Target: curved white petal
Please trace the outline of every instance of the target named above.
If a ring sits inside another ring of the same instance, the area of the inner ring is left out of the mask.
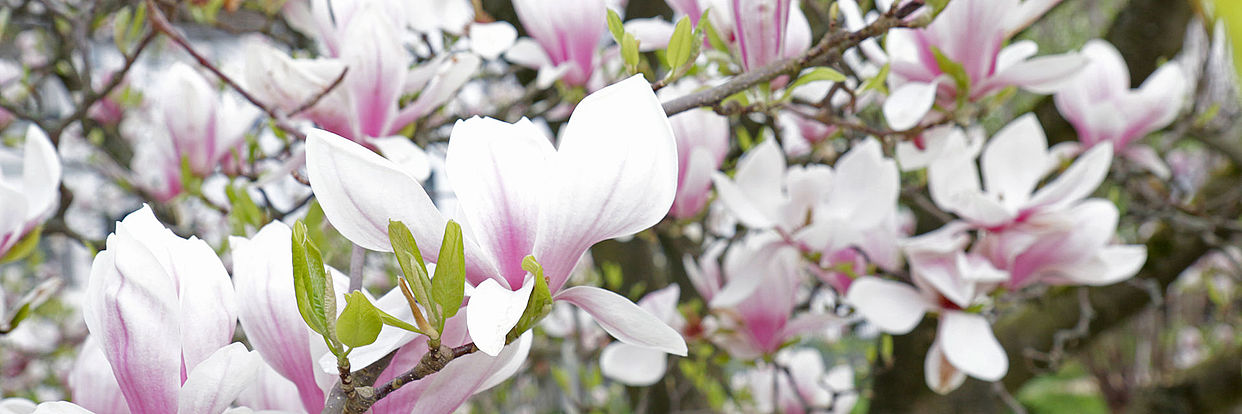
[[[1003,204],[1010,206],[1019,206],[1029,199],[1035,187],[1044,175],[1050,161],[1047,152],[1047,140],[1034,114],[1027,114],[1008,124],[995,135],[982,154],[981,165],[984,183],[988,193],[1001,195]]]
[[[938,342],[933,342],[926,356],[924,367],[925,380],[928,387],[938,394],[946,394],[958,388],[965,381],[966,377],[965,373],[957,369],[945,359],[944,354]]]
[[[1055,179],[1037,191],[1031,200],[1031,204],[1051,209],[1062,208],[1083,199],[1095,191],[1105,178],[1112,160],[1113,148],[1112,143],[1104,142],[1093,147],[1081,156],[1064,172]]]
[[[997,381],[1004,377],[1008,369],[1007,355],[993,334],[990,324],[983,316],[955,311],[945,311],[941,316],[936,340],[941,346],[947,361],[959,370],[973,377],[986,381]]]
[[[47,213],[54,205],[58,196],[62,172],[62,168],[55,148],[45,133],[35,125],[30,125],[27,130],[22,171],[22,192],[27,202],[26,219],[35,219]]]
[[[929,307],[926,301],[914,287],[903,283],[885,280],[869,276],[863,276],[853,282],[850,286],[846,299],[865,319],[883,331],[894,334],[904,334],[909,332],[918,324]]]
[[[178,403],[179,413],[219,413],[228,408],[241,392],[250,386],[256,377],[261,363],[257,354],[247,350],[242,343],[233,343],[218,350],[189,372],[184,384],[182,385]]]
[[[907,130],[917,125],[933,106],[938,88],[938,82],[927,83],[921,82],[909,82],[897,88],[885,101],[882,109],[889,126],[895,130]]]
[[[621,343],[612,343],[604,348],[600,356],[600,368],[604,376],[624,384],[634,386],[647,386],[652,385],[659,381],[665,374],[667,362],[667,357],[665,353],[654,349]]]
[[[30,414],[94,414],[94,413],[73,403],[64,401],[57,401],[55,402],[47,402],[39,404]]]
[[[527,305],[528,300],[535,284],[531,278],[527,278],[522,287],[514,292],[501,285],[494,279],[486,279],[476,287],[466,307],[468,331],[476,346],[483,352],[492,356],[498,355],[504,346],[506,334],[516,325]]]
[[[313,130],[307,134],[306,154],[308,174],[312,189],[327,218],[338,231],[351,241],[367,249],[378,251],[392,251],[387,233],[389,219],[403,221],[410,229],[424,256],[433,259],[438,253],[445,220],[416,179],[391,162],[353,142],[327,131]]]
[[[476,353],[456,359],[439,372],[419,381],[430,381],[413,407],[412,412],[434,414],[451,414],[473,394],[496,382],[496,373],[505,373],[515,365],[519,366],[526,358],[530,349],[531,333],[527,332],[514,343],[507,346],[496,356]]]
[[[291,246],[291,230],[283,223],[276,221],[265,226],[251,239],[232,237],[228,241],[232,249],[233,277],[239,309],[238,316],[249,343],[267,362],[274,371],[295,384],[301,399],[307,410],[322,409],[324,394],[315,381],[317,374],[309,345],[310,335],[298,310],[294,291]]]
[[[587,248],[599,241],[632,234],[655,225],[666,215],[673,202],[677,186],[678,157],[672,129],[658,99],[642,76],[634,76],[589,95],[577,107],[563,130],[563,138],[552,166],[548,184],[552,191],[543,198],[539,218],[539,233],[535,245],[535,256],[543,266],[553,293],[563,285],[570,271]]]
[[[517,39],[517,31],[510,23],[503,21],[488,23],[474,23],[470,25],[470,45],[473,52],[486,59],[493,60],[512,47]]]
[[[555,153],[550,142],[533,124],[524,119],[516,124],[509,124],[495,119],[475,117],[464,121],[458,121],[452,131],[445,163],[447,177],[459,201],[458,205],[470,225],[473,238],[511,286],[517,286],[526,273],[521,267],[522,259],[533,251],[539,223],[539,209],[548,185],[548,164]]]
[[[687,350],[685,342],[680,334],[658,318],[624,297],[601,288],[585,286],[578,286],[563,290],[554,296],[554,300],[570,302],[589,313],[607,332],[624,343],[645,347],[685,357]]]

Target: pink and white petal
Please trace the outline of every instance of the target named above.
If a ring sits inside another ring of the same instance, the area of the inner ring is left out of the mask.
[[[473,52],[486,59],[491,60],[497,59],[503,53],[508,50],[514,45],[517,38],[517,31],[510,23],[503,21],[488,23],[471,23],[470,28],[470,45]]]
[[[610,344],[604,348],[600,355],[600,368],[603,375],[608,378],[627,385],[640,387],[653,385],[664,377],[667,366],[667,355],[663,352],[654,349],[616,342]]]
[[[946,359],[939,343],[934,341],[926,356],[924,368],[925,380],[929,388],[939,394],[946,394],[960,387],[966,378],[966,374],[957,369],[950,363]]]
[[[514,375],[522,366],[529,354],[532,345],[533,331],[528,330],[524,333],[515,341],[509,345],[513,352],[512,356],[494,369],[492,375],[485,380],[478,388],[475,392],[481,392],[500,384]]]
[[[250,387],[257,376],[261,361],[257,353],[248,351],[242,343],[233,343],[218,350],[191,370],[181,388],[178,404],[178,413],[198,413],[205,414],[222,412],[229,407],[242,391]]]
[[[58,401],[54,402],[45,402],[38,405],[31,414],[95,414],[88,410],[71,402],[63,401]]]
[[[939,82],[909,82],[895,89],[885,101],[882,108],[885,118],[892,129],[897,130],[907,130],[917,125],[930,110],[934,104]]]
[[[954,211],[962,208],[963,198],[965,194],[980,196],[982,195],[978,170],[973,155],[953,154],[942,154],[938,159],[932,160],[927,170],[929,193],[937,206],[947,211]]]
[[[1163,65],[1144,81],[1139,89],[1137,101],[1143,106],[1150,109],[1142,112],[1151,114],[1149,130],[1162,128],[1174,120],[1185,102],[1189,82],[1185,73],[1178,62],[1174,61]]]
[[[412,177],[421,182],[425,182],[431,175],[431,164],[426,152],[409,139],[403,136],[394,136],[373,139],[370,141],[385,157],[403,168]]]
[[[765,229],[776,225],[771,217],[776,215],[774,211],[766,211],[767,204],[771,204],[767,198],[756,198],[748,194],[735,182],[726,175],[720,172],[713,172],[712,179],[719,201],[736,219],[748,227],[754,229]],[[773,186],[779,188],[779,181],[773,183]]]
[[[1014,64],[1002,72],[998,72],[996,76],[985,80],[976,92],[971,95],[981,96],[1010,85],[1014,85],[1035,93],[1044,94],[1054,93],[1073,80],[1074,75],[1085,66],[1087,62],[1085,58],[1077,54],[1067,53],[1067,54],[1043,56],[1027,60],[1023,62]]]
[[[879,225],[884,219],[894,213],[899,192],[899,173],[895,162],[883,156],[879,142],[874,139],[866,139],[854,147],[840,158],[835,166],[836,175],[832,180],[833,185],[829,197],[828,206],[841,206],[836,209],[843,218],[848,219],[852,227],[859,229],[868,228]]]
[[[681,181],[678,187],[677,193],[669,215],[678,218],[692,218],[704,209],[712,187],[712,176],[715,171],[716,166],[714,158],[706,148],[697,147],[692,150]]]
[[[680,334],[658,318],[622,296],[601,288],[585,286],[578,286],[563,290],[554,296],[554,300],[570,302],[589,313],[605,331],[624,343],[645,347],[685,357],[687,350],[685,342]]]
[[[535,126],[525,119],[513,124],[489,118],[475,117],[456,123],[451,134],[445,164],[446,175],[459,201],[458,205],[472,228],[472,237],[483,249],[484,256],[494,261],[493,265],[508,282],[507,286],[519,286],[526,273],[521,267],[522,259],[533,251],[539,219],[539,205],[543,200],[548,179],[547,166],[555,152],[549,140]]]
[[[83,310],[88,330],[98,338],[126,401],[133,401],[131,410],[139,412],[174,412],[181,379],[181,349],[175,287],[158,262],[142,245],[124,233],[118,233],[108,238],[108,249],[98,254],[94,260],[86,292],[86,304]],[[135,327],[141,327],[141,332],[135,331]]]
[[[956,368],[970,376],[986,381],[997,381],[1004,377],[1008,369],[1009,362],[1004,350],[999,343],[993,333],[990,324],[983,316],[956,311],[944,311],[941,316],[936,340],[941,346],[946,360]]]
[[[1038,51],[1038,46],[1034,41],[1028,40],[1023,40],[1013,43],[1002,49],[997,56],[995,72],[1000,72],[1013,65],[1024,61],[1034,56]]]
[[[810,24],[798,3],[795,2],[790,5],[789,15],[785,27],[785,33],[782,48],[782,57],[787,58],[797,57],[811,47],[812,35]]]
[[[678,161],[675,139],[671,127],[658,99],[642,76],[634,76],[589,95],[577,106],[563,130],[563,136],[549,177],[552,194],[545,194],[539,217],[539,233],[535,245],[535,256],[543,266],[553,293],[562,287],[570,271],[587,248],[600,241],[633,234],[657,224],[668,213],[676,194]]]
[[[1144,169],[1150,172],[1158,178],[1165,180],[1169,179],[1171,175],[1171,171],[1168,166],[1163,160],[1157,152],[1147,145],[1135,144],[1126,148],[1122,154],[1124,158]]]
[[[660,18],[640,18],[627,21],[624,25],[626,32],[633,34],[635,38],[639,41],[639,50],[642,52],[648,52],[667,48],[669,40],[672,36],[674,29],[673,24]]]
[[[472,78],[483,61],[479,56],[467,53],[458,53],[447,56],[441,63],[435,63],[435,75],[430,79],[427,84],[419,89],[419,94],[416,100],[400,110],[386,132],[388,134],[397,134],[411,123],[433,112],[439,107],[451,99],[459,88]]]
[[[128,414],[130,410],[107,359],[96,336],[88,336],[80,350],[73,367],[69,373],[67,378],[73,401],[91,411],[105,413]]]
[[[389,220],[403,221],[410,229],[424,255],[433,261],[438,252],[445,221],[417,180],[400,167],[357,144],[330,132],[312,129],[307,135],[306,149],[307,171],[312,188],[328,219],[339,232],[355,244],[374,251],[392,251],[387,234]]]
[[[1088,150],[1058,177],[1037,191],[1031,199],[1030,204],[1047,209],[1058,209],[1066,207],[1088,196],[1096,190],[1105,178],[1112,160],[1113,152],[1113,145],[1108,142],[1102,142]]]
[[[1047,153],[1047,141],[1042,128],[1033,114],[1026,114],[1013,121],[997,132],[985,149],[981,157],[981,164],[983,180],[988,193],[1000,195],[1003,203],[1011,208],[1022,205],[1029,197],[1045,173],[1050,162]]]
[[[233,251],[233,277],[239,309],[238,316],[250,345],[263,357],[273,370],[294,383],[304,406],[310,412],[322,409],[324,394],[315,381],[316,372],[309,346],[310,336],[298,311],[292,282],[291,229],[278,221],[265,226],[251,239],[231,237],[229,243]]]
[[[1141,269],[1147,258],[1146,246],[1141,245],[1116,245],[1102,248],[1096,256],[1085,263],[1068,267],[1062,270],[1068,282],[1092,286],[1102,286],[1120,282],[1131,278]]]
[[[719,270],[719,264],[715,262],[728,244],[722,242],[716,242],[708,246],[697,263],[691,255],[683,256],[683,262],[687,275],[693,285],[705,301],[710,302],[719,291],[722,283]]]
[[[34,219],[48,213],[57,199],[62,172],[62,168],[55,148],[45,133],[35,125],[30,125],[27,130],[23,156],[22,177],[22,186],[21,190],[25,197],[27,204],[26,214],[28,219]]]
[[[931,307],[915,288],[907,284],[885,280],[870,276],[863,276],[854,281],[850,286],[846,299],[868,322],[885,332],[893,334],[904,334],[910,332],[922,319],[927,310]]]
[[[504,348],[497,357],[476,353],[456,359],[439,372],[419,381],[428,383],[413,408],[412,412],[435,414],[445,414],[452,413],[470,397],[490,382],[495,373],[503,371],[515,360],[523,360],[527,357],[523,350],[529,352],[529,346],[516,342]],[[530,342],[530,334],[525,334],[518,341]]]
[[[305,407],[299,395],[299,391],[296,385],[266,364],[260,361],[257,375],[251,386],[243,390],[238,396],[236,400],[237,405],[251,409],[287,413],[308,413],[313,412]]]
[[[523,313],[535,284],[532,278],[528,276],[519,290],[513,291],[501,285],[494,279],[486,279],[475,288],[466,307],[468,331],[476,346],[483,352],[492,356],[498,355],[504,346],[506,335],[516,324]]]
[[[238,305],[234,296],[234,288],[227,272],[212,248],[204,241],[192,237],[188,240],[170,240],[170,249],[175,260],[173,265],[179,281],[180,315],[182,359],[187,373],[218,349],[231,342],[237,322]]]
[[[520,38],[515,41],[512,47],[505,51],[504,58],[512,63],[534,69],[553,66],[551,59],[539,44],[531,38]]]

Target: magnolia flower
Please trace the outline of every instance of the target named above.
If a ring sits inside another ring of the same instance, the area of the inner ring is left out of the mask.
[[[809,313],[794,317],[793,312],[801,279],[800,267],[801,261],[798,250],[786,244],[774,232],[763,232],[746,238],[732,246],[724,258],[723,267],[715,261],[723,247],[723,243],[711,246],[697,264],[686,258],[687,274],[714,313],[720,317],[708,324],[716,327],[708,336],[735,357],[749,359],[773,353],[789,340],[807,332],[822,328],[838,320],[834,315]]]
[[[466,308],[469,332],[478,348],[491,356],[500,353],[506,333],[518,322],[534,286],[533,276],[520,268],[524,256],[533,255],[541,264],[554,300],[570,302],[589,312],[610,333],[622,341],[684,356],[686,348],[681,336],[650,314],[620,295],[594,287],[563,287],[574,265],[591,244],[607,239],[632,234],[656,224],[668,211],[676,191],[676,143],[659,102],[643,78],[636,76],[587,96],[579,105],[564,128],[560,149],[556,149],[527,119],[512,125],[492,119],[474,118],[455,124],[449,143],[445,171],[456,195],[465,233],[466,278],[475,288]],[[417,181],[385,159],[323,130],[308,134],[307,159],[311,185],[330,222],[347,238],[368,250],[391,251],[387,230],[389,220],[399,220],[409,226],[425,258],[435,261],[446,220]]]
[[[596,50],[607,27],[606,16],[607,7],[604,0],[514,0],[513,6],[521,22],[535,42],[520,38],[506,56],[510,61],[539,69],[541,78],[561,79],[569,86],[585,86],[591,78],[597,63]]]
[[[414,121],[427,115],[446,102],[474,73],[482,61],[477,55],[466,53],[444,53],[410,71],[412,56],[402,43],[399,34],[403,27],[395,23],[390,11],[378,2],[334,8],[337,18],[333,33],[323,35],[326,58],[296,59],[262,42],[252,42],[247,49],[246,82],[260,99],[288,113],[299,109],[328,87],[346,70],[343,82],[298,116],[314,121],[321,128],[369,146],[371,139],[394,135]],[[417,98],[405,107],[398,107],[402,95],[418,93]]]
[[[929,26],[921,29],[893,29],[888,32],[886,44],[891,66],[890,80],[892,93],[882,107],[891,128],[905,130],[917,125],[938,99],[947,105],[958,98],[976,101],[1010,86],[1017,86],[1036,93],[1050,93],[1060,89],[1085,63],[1085,59],[1075,54],[1066,54],[1033,58],[1038,48],[1033,41],[1021,41],[1002,47],[1009,38],[1060,0],[957,0],[950,3]],[[959,90],[953,75],[934,57],[937,52],[960,66],[969,90]]]
[[[960,386],[967,375],[987,381],[997,381],[1007,373],[1008,360],[1004,350],[996,339],[986,317],[967,310],[985,302],[987,292],[1008,278],[1008,273],[995,268],[983,257],[961,251],[969,240],[961,223],[954,223],[934,232],[911,239],[905,247],[915,286],[866,275],[854,281],[845,298],[866,320],[885,332],[893,334],[907,334],[922,320],[925,313],[934,312],[940,314],[936,339],[928,353],[925,365],[926,380],[929,387],[939,393],[946,393]]]
[[[955,213],[976,227],[997,231],[1022,223],[1041,211],[1063,210],[1078,204],[1098,187],[1105,177],[1111,162],[1112,144],[1105,142],[1092,148],[1081,156],[1061,174],[1036,191],[1036,187],[1057,163],[1057,157],[1048,150],[1043,131],[1034,115],[1028,114],[1017,119],[997,132],[984,149],[977,169],[973,155],[968,152],[946,154],[932,163],[928,170],[929,188],[933,201],[944,210]],[[980,172],[981,168],[983,186],[980,185]]]
[[[853,371],[846,364],[826,370],[821,356],[817,350],[805,348],[784,350],[776,354],[775,364],[762,363],[755,369],[744,373],[739,378],[742,386],[750,391],[758,411],[766,413],[775,412],[790,414],[815,413],[842,414],[851,412],[859,396],[854,389]]]
[[[231,343],[236,323],[237,306],[228,274],[210,246],[201,240],[179,238],[157,221],[149,207],[145,206],[118,223],[116,232],[108,237],[106,249],[98,254],[93,262],[83,312],[90,334],[97,338],[130,410],[137,412],[184,413],[221,412],[248,386],[256,372],[257,355],[250,352],[240,343]]]
[[[734,19],[733,36],[744,70],[750,71],[784,58],[798,55],[810,47],[811,33],[809,24],[804,14],[800,11],[799,1],[791,0],[731,0],[730,10]]]
[[[56,150],[44,132],[32,124],[27,129],[23,153],[19,156],[8,151],[0,150],[0,200],[4,200],[0,205],[0,258],[4,257],[9,250],[40,224],[57,204],[58,200],[62,169]]]
[[[609,378],[631,386],[648,386],[654,384],[664,377],[667,366],[667,357],[664,352],[650,348],[617,342],[606,345],[600,355],[600,368],[603,375]],[[680,294],[680,288],[676,285],[671,285],[662,289],[650,292],[637,302],[639,306],[657,317],[664,323],[679,331],[684,327],[685,321],[677,310],[677,304]]]
[[[1129,73],[1121,54],[1110,44],[1101,40],[1090,40],[1081,52],[1090,60],[1084,71],[1053,97],[1059,112],[1076,128],[1079,144],[1068,143],[1066,152],[1077,153],[1090,148],[1101,142],[1111,142],[1119,154],[1148,168],[1161,177],[1168,177],[1168,169],[1151,148],[1144,145],[1130,145],[1136,140],[1171,123],[1179,112],[1189,84],[1178,62],[1166,63],[1146,80],[1139,89],[1131,90]]]
[[[163,174],[152,177],[156,180],[150,183],[151,189],[160,201],[166,201],[182,193],[182,173],[184,169],[198,177],[210,175],[219,164],[226,163],[226,167],[238,168],[241,161],[235,157],[242,153],[246,133],[260,113],[258,109],[231,95],[221,93],[188,64],[178,62],[169,67],[152,92],[154,104],[154,121],[164,127],[155,132],[154,156],[158,158],[158,167]],[[142,157],[135,157],[135,164],[145,164],[148,160]]]
[[[1146,248],[1142,245],[1118,245],[1111,243],[1116,231],[1119,215],[1116,205],[1105,199],[1088,199],[1062,212],[1045,212],[1032,215],[1021,224],[998,233],[988,232],[979,240],[978,250],[989,258],[993,265],[1008,270],[1012,275],[1007,284],[1016,289],[1038,282],[1053,284],[1108,285],[1130,278],[1138,272],[1146,258]]]
[[[857,243],[866,231],[880,225],[887,217],[895,212],[897,194],[899,189],[898,172],[894,162],[883,157],[879,143],[874,140],[865,140],[839,159],[835,169],[824,165],[792,166],[787,168],[784,156],[773,140],[765,140],[742,156],[733,179],[718,171],[712,178],[720,200],[739,221],[754,230],[776,229],[805,249],[812,250],[846,246]]]

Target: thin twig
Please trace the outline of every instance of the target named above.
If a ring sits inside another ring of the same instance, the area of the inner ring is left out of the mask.
[[[855,32],[836,31],[828,33],[813,47],[801,55],[771,63],[758,69],[741,74],[718,86],[674,99],[662,104],[667,115],[674,115],[696,107],[715,106],[730,96],[763,82],[768,81],[783,75],[791,74],[818,63],[828,57],[837,55],[867,39],[878,36],[894,28],[911,26],[904,20],[913,10],[904,7],[893,9],[866,27]]]
[[[289,115],[291,117],[295,116],[311,108],[342,83],[349,69],[347,66],[341,72],[335,80],[317,94],[292,111]]]

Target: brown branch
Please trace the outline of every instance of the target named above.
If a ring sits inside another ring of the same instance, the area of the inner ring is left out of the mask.
[[[89,80],[87,80],[87,93],[83,98],[82,103],[76,108],[74,113],[67,117],[51,130],[47,132],[52,143],[57,144],[62,133],[67,128],[74,122],[81,121],[95,103],[112,93],[124,80],[128,72],[141,54],[157,35],[157,31],[150,31],[142,38],[132,53],[125,56],[123,66],[113,74],[104,87],[96,91],[89,87]]]
[[[335,80],[317,94],[292,111],[289,115],[290,117],[295,116],[311,108],[342,83],[349,69],[347,66],[341,72]]]
[[[377,388],[365,387],[357,387],[357,398],[351,398],[345,403],[343,412],[349,414],[360,414],[365,412],[374,404],[407,384],[426,377],[443,369],[453,360],[477,352],[478,348],[472,342],[468,344],[453,348],[442,345],[436,348],[431,348],[414,367]]]
[[[229,76],[225,74],[200,52],[196,50],[182,34],[173,27],[154,0],[146,0],[149,11],[148,15],[153,27],[156,31],[164,34],[192,57],[201,66],[205,68],[249,102],[259,108],[269,116],[277,126],[301,140],[305,140],[305,135],[296,128],[291,125],[286,117],[275,109],[257,99]]]
[[[670,116],[693,108],[717,105],[727,98],[760,83],[782,76],[796,73],[804,68],[823,63],[828,58],[836,56],[866,40],[881,35],[894,28],[911,26],[903,19],[915,10],[909,7],[893,9],[866,27],[855,32],[836,31],[826,34],[816,45],[799,56],[771,63],[758,69],[741,74],[718,86],[674,99],[662,104],[666,114]],[[922,2],[911,2],[915,4]]]

